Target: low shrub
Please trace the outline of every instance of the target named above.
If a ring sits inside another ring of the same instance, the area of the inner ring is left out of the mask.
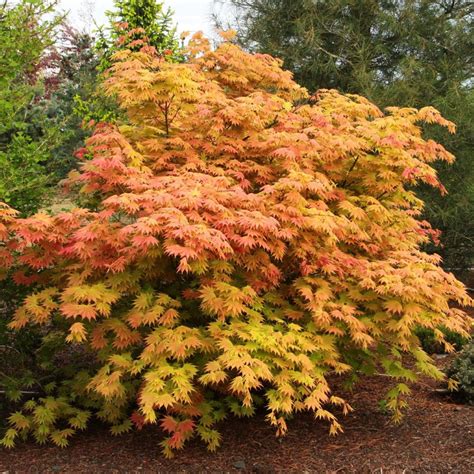
[[[452,363],[447,372],[448,376],[456,380],[459,384],[457,393],[461,399],[471,404],[474,404],[474,341],[470,341],[464,348]]]
[[[441,339],[433,329],[420,327],[416,329],[415,334],[419,338],[421,346],[426,353],[431,354],[444,354],[448,352],[446,345],[446,341],[448,344],[448,348],[458,351],[462,349],[464,345],[468,342],[467,338],[454,331],[450,330],[442,326],[438,329],[441,333]]]

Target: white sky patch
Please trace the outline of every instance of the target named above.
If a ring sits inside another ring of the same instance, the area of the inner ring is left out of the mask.
[[[175,12],[174,17],[178,27],[178,32],[187,31],[193,32],[202,31],[208,36],[212,35],[213,29],[211,18],[214,3],[213,0],[165,0],[165,6],[170,8]],[[104,11],[113,9],[113,0],[61,0],[61,6],[65,11],[69,11],[72,24],[79,29],[85,29],[92,32],[95,28],[94,22],[98,25],[106,24],[107,20]]]

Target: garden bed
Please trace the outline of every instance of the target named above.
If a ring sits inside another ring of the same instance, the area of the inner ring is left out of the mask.
[[[410,401],[410,409],[402,423],[397,426],[393,425],[388,416],[379,409],[378,402],[387,388],[387,377],[368,377],[360,384],[357,393],[346,395],[356,411],[342,420],[346,432],[336,437],[328,437],[325,424],[302,414],[290,422],[288,436],[279,439],[274,436],[274,430],[265,423],[262,415],[252,419],[236,419],[222,426],[223,446],[215,453],[208,453],[199,441],[192,442],[172,460],[164,459],[160,453],[159,441],[163,437],[158,428],[153,427],[118,437],[111,437],[104,427],[99,426],[73,438],[69,448],[63,449],[48,445],[39,446],[29,442],[20,444],[14,450],[0,450],[0,471],[15,472],[201,472],[363,472],[430,472],[474,472],[474,407],[459,404],[437,390],[442,387],[435,382],[423,379],[415,385]],[[438,365],[446,365],[446,358],[439,358]]]

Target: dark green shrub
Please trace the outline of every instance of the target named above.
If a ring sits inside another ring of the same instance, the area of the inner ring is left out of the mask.
[[[474,404],[474,341],[470,341],[464,348],[452,364],[448,370],[448,375],[459,382],[459,391],[458,393],[461,398],[468,403]]]
[[[443,344],[437,340],[434,331],[428,328],[418,327],[415,332],[420,341],[420,343],[424,351],[429,354],[443,354],[447,352]],[[443,332],[446,342],[454,346],[457,351],[461,350],[468,341],[459,334],[452,331],[444,327],[439,328]]]

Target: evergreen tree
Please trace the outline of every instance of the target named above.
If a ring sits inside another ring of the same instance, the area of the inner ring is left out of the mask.
[[[115,9],[106,13],[110,23],[106,30],[100,28],[99,33],[98,48],[102,54],[101,70],[105,70],[111,65],[110,59],[114,52],[125,47],[137,50],[144,36],[148,43],[157,49],[159,53],[179,59],[179,45],[176,35],[176,28],[173,22],[173,13],[171,9],[165,9],[163,3],[156,0],[114,0]]]
[[[48,160],[50,149],[57,141],[57,131],[45,126],[46,118],[43,108],[38,105],[46,91],[47,85],[44,79],[44,52],[54,43],[55,31],[61,19],[53,14],[58,1],[42,0],[22,0],[18,2],[4,2],[0,7],[0,41],[1,45],[0,66],[0,199],[9,203],[23,212],[30,212],[36,209],[44,195],[48,180],[43,171],[44,163]]]
[[[50,90],[49,94],[44,98],[41,104],[49,121],[48,126],[52,128],[58,128],[61,132],[60,140],[51,151],[51,155],[46,164],[46,172],[54,183],[66,177],[69,171],[77,166],[78,161],[73,153],[83,145],[85,139],[89,134],[88,127],[82,125],[94,118],[109,118],[110,114],[105,113],[105,107],[103,99],[98,102],[96,95],[97,87],[100,81],[98,69],[99,59],[95,49],[95,45],[93,37],[87,33],[75,29],[69,23],[64,23],[60,31],[59,40],[49,55],[49,69],[55,72],[47,78]]]

